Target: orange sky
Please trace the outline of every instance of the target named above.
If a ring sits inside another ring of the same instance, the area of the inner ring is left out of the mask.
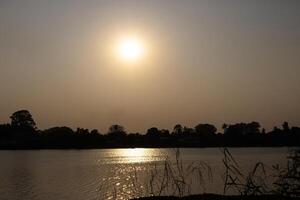
[[[233,0],[226,1],[170,0],[133,1],[127,0],[118,1],[74,0],[56,1],[30,0],[26,1],[2,0],[0,4],[0,123],[9,122],[9,115],[18,109],[27,109],[31,111],[39,127],[44,128],[55,126],[62,126],[96,128],[105,133],[111,124],[123,124],[128,131],[143,131],[152,126],[170,129],[177,123],[193,127],[199,123],[214,123],[219,129],[222,123],[228,123],[258,121],[269,129],[285,120],[289,121],[292,125],[300,125],[300,52],[300,1],[294,0],[239,1]],[[112,51],[117,40],[124,35],[134,35],[141,39],[145,48],[145,55],[133,66],[116,58]]]

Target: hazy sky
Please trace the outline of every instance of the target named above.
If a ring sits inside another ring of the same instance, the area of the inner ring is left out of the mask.
[[[199,123],[214,123],[220,128],[222,123],[228,123],[258,121],[268,129],[286,120],[292,125],[300,125],[300,0],[293,0],[206,0],[131,0],[0,0],[0,123],[9,122],[9,117],[15,110],[26,109],[31,111],[40,129],[57,126],[96,128],[105,133],[111,124],[122,124],[129,131],[144,131],[153,126],[170,129],[177,123],[193,127]],[[116,58],[112,50],[118,38],[133,34],[143,42],[145,50],[144,56],[133,66]]]

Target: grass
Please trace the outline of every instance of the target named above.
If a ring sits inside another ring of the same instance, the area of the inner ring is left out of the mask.
[[[269,195],[249,196],[236,196],[238,195],[233,196],[229,196],[212,194],[203,194],[199,195],[191,195],[184,197],[167,196],[161,197],[147,197],[137,198],[133,200],[296,200],[300,199],[300,198],[294,197],[287,197],[279,195]]]
[[[292,150],[289,157],[288,158],[287,166],[284,168],[282,168],[278,165],[274,165],[273,168],[277,173],[277,179],[274,183],[276,190],[273,192],[279,194],[286,196],[296,197],[300,197],[300,150]]]
[[[242,196],[257,195],[268,194],[270,193],[267,188],[268,188],[265,182],[265,181],[267,177],[265,167],[263,163],[261,162],[256,163],[253,169],[247,174],[246,175],[242,173],[238,163],[231,154],[227,148],[223,148],[222,152],[223,152],[224,157],[223,159],[223,163],[225,167],[225,175],[223,194],[225,195],[230,190],[236,191],[234,192]]]
[[[188,195],[191,191],[191,187],[193,183],[193,180],[197,180],[200,187],[202,187],[198,189],[201,191],[205,191],[205,185],[206,181],[212,181],[212,172],[210,166],[206,163],[202,161],[194,162],[190,165],[184,166],[183,162],[181,158],[179,149],[175,149],[175,161],[173,161],[168,158],[164,161],[163,170],[157,170],[157,166],[153,167],[155,168],[150,171],[150,177],[148,186],[150,190],[150,196],[158,196],[171,194],[175,196],[183,197],[184,195]]]
[[[139,180],[139,176],[135,168],[130,176],[130,181],[133,187],[132,195],[128,198],[139,196],[141,200],[178,199],[225,200],[234,200],[238,199],[249,200],[269,200],[300,199],[300,150],[294,150],[290,153],[286,167],[281,167],[278,165],[273,165],[273,177],[275,181],[270,186],[265,182],[269,177],[266,172],[264,164],[261,162],[256,163],[252,169],[246,173],[243,173],[239,164],[227,148],[221,149],[223,156],[224,173],[223,178],[224,182],[223,195],[211,194],[205,194],[205,187],[206,183],[212,181],[213,174],[210,166],[206,163],[202,161],[194,162],[189,165],[184,165],[182,161],[179,148],[174,150],[175,155],[175,159],[166,158],[161,169],[155,164],[150,168],[146,177],[146,182],[142,183]],[[199,195],[191,195],[191,189],[196,180],[197,181]],[[118,199],[118,192],[114,186],[110,193],[110,199]],[[233,196],[228,194],[235,194]],[[102,195],[100,199],[105,196]]]

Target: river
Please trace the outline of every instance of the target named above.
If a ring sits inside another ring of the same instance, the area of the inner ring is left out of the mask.
[[[156,186],[156,193],[161,187],[160,182],[164,177],[163,173],[166,168],[166,159],[168,159],[173,171],[176,176],[176,150],[172,149],[151,149],[138,148],[134,149],[106,149],[84,150],[30,150],[0,151],[0,200],[85,200],[108,199],[128,199],[133,197],[146,196],[152,194]],[[214,193],[222,193],[224,185],[224,173],[225,169],[222,160],[225,157],[220,148],[180,148],[178,160],[182,166],[186,181],[190,184],[188,194],[205,192]],[[284,167],[286,165],[289,148],[281,147],[283,148],[229,148],[230,152],[237,162],[242,173],[247,174],[259,162],[263,162],[269,177],[272,173],[272,166],[276,164]],[[188,166],[201,166],[202,174],[201,180],[196,177],[195,171],[188,173]],[[167,191],[172,194],[172,190]],[[209,176],[210,171],[212,176]]]

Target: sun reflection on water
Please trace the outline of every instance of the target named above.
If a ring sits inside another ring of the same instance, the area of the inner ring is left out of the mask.
[[[127,164],[134,163],[138,163],[158,161],[159,159],[159,153],[157,150],[142,148],[133,148],[129,149],[116,149],[114,153],[117,155],[120,160],[118,161],[121,163],[129,163]]]
[[[99,197],[101,199],[114,199],[118,200],[129,199],[136,197],[145,196],[145,192],[144,185],[146,182],[149,171],[155,165],[165,160],[166,154],[165,150],[159,149],[137,148],[133,148],[129,149],[111,149],[103,150],[105,157],[99,164],[102,163],[99,166],[103,167],[103,163],[107,163],[110,167],[107,173],[107,177],[103,178],[100,183],[102,192],[100,192]]]
[[[132,157],[138,157],[147,156],[147,153],[150,153],[144,148],[135,148],[131,149],[122,149],[122,152],[123,156]]]
[[[167,155],[167,151],[161,149],[139,148],[132,148],[128,149],[105,149],[100,151],[102,152],[96,152],[95,156],[96,156],[95,162],[96,160],[97,164],[97,165],[112,164],[124,164],[145,163],[152,163],[164,161]]]

